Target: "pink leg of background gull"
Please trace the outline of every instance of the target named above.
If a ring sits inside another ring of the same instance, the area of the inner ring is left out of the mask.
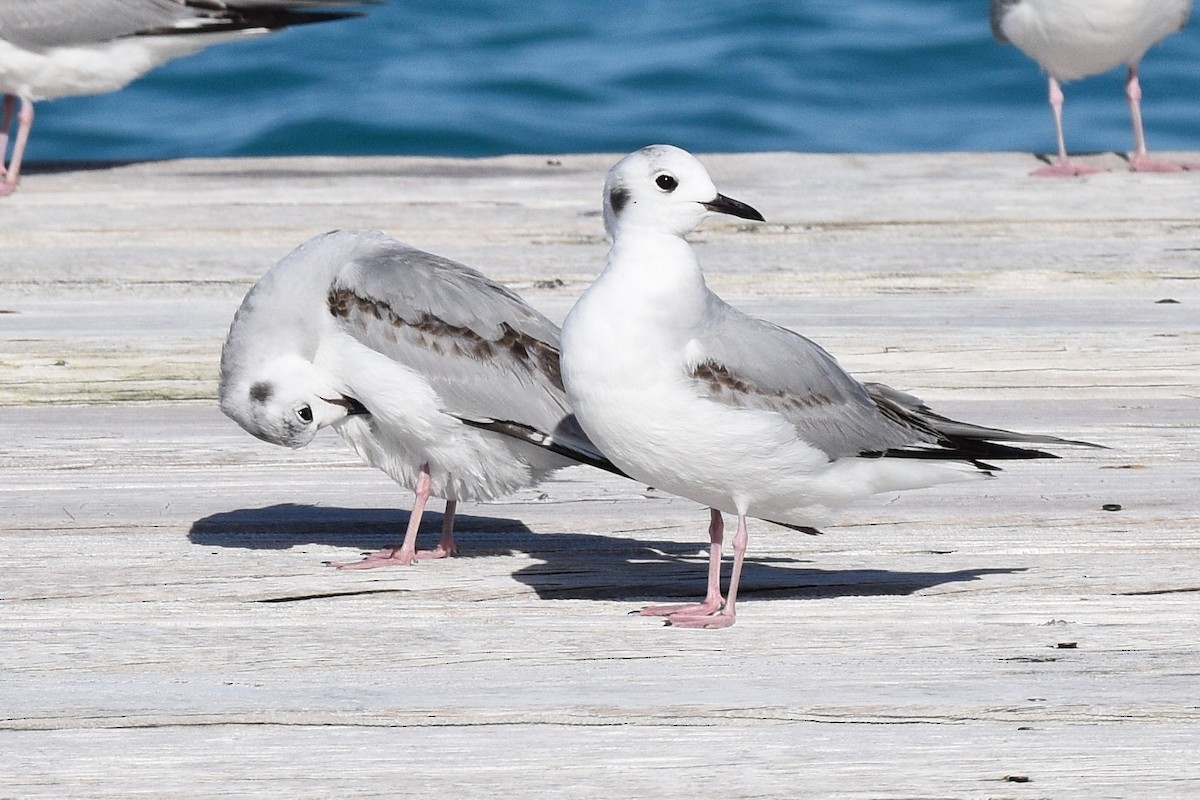
[[[422,466],[415,494],[415,499],[403,542],[399,547],[388,547],[370,555],[361,561],[333,564],[337,569],[362,570],[382,567],[411,565],[414,561],[448,557],[457,553],[453,532],[457,501],[447,500],[439,546],[433,550],[421,551],[416,549],[416,540],[424,510],[431,494],[431,480],[427,464]]]
[[[1138,64],[1130,66],[1126,86],[1126,92],[1130,107],[1134,137],[1135,149],[1131,157],[1131,170],[1142,172],[1173,172],[1200,169],[1200,164],[1190,163],[1175,163],[1156,161],[1148,157],[1145,140],[1141,108],[1142,93],[1138,76]]]
[[[3,179],[0,183],[0,197],[7,196],[16,191],[19,181],[21,164],[34,118],[33,103],[20,97],[20,109],[17,117],[18,121],[17,135],[13,148],[13,154],[6,170],[0,162],[0,175]],[[0,148],[0,161],[2,163],[8,140],[8,132],[18,98],[12,95],[4,95],[0,128],[3,132],[0,141],[4,146]]]
[[[16,97],[12,95],[3,95],[3,99],[0,105],[0,178],[4,178],[6,174],[5,162],[9,141],[9,131],[15,110]]]
[[[1107,171],[1103,169],[1088,166],[1071,161],[1067,155],[1063,125],[1063,110],[1064,96],[1059,82],[1055,78],[1049,77],[1049,101],[1052,108],[1056,129],[1058,152],[1057,162],[1053,165],[1034,171],[1030,175],[1042,177],[1071,177]]]

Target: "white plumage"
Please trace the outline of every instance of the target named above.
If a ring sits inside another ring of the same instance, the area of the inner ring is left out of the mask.
[[[201,3],[178,0],[3,0],[0,4],[0,94],[4,95],[0,124],[0,197],[13,193],[18,185],[22,160],[34,117],[33,102],[57,98],[113,92],[170,60],[191,55],[218,43],[259,36],[290,26],[359,16],[354,12],[313,11],[364,4],[353,0],[211,0]],[[14,115],[18,118],[18,130],[10,162],[3,165]]]
[[[1055,121],[1058,150],[1058,162],[1033,174],[1051,176],[1085,175],[1098,169],[1073,162],[1067,156],[1062,117],[1064,97],[1060,84],[1105,72],[1123,66],[1128,67],[1126,94],[1130,104],[1134,138],[1131,168],[1138,171],[1177,171],[1195,166],[1160,162],[1148,158],[1140,107],[1142,94],[1138,75],[1140,62],[1150,48],[1185,28],[1194,0],[991,0],[991,23],[998,42],[1015,44],[1048,74],[1050,102]]]
[[[535,484],[555,469],[581,462],[608,467],[577,426],[568,408],[559,375],[557,326],[505,288],[472,269],[392,240],[379,232],[338,232],[310,239],[274,266],[247,294],[232,323],[221,359],[220,401],[222,410],[251,434],[274,444],[302,448],[324,427],[331,426],[367,462],[416,492],[417,498],[403,546],[387,549],[354,566],[405,565],[420,557],[448,555],[453,549],[453,518],[456,501],[489,499]],[[416,552],[416,535],[424,504],[431,495],[448,500],[442,547],[429,553]]]
[[[654,608],[643,613],[668,614],[673,624],[721,628],[732,623],[749,516],[800,526],[821,525],[838,508],[873,493],[916,488],[989,475],[984,459],[1051,457],[1045,453],[994,443],[998,441],[1064,442],[960,423],[936,415],[915,398],[879,384],[861,384],[842,370],[831,355],[800,335],[737,311],[709,290],[685,234],[713,212],[760,220],[757,210],[719,194],[701,163],[678,148],[657,144],[629,155],[610,170],[605,187],[605,224],[614,241],[605,270],[569,313],[562,330],[562,367],[567,396],[585,432],[616,466],[635,479],[712,507],[709,587],[705,601],[697,606]],[[719,511],[739,517],[728,600],[721,599],[719,580],[722,523]]]

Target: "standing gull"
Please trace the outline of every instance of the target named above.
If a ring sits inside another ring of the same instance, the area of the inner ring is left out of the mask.
[[[1152,160],[1147,154],[1141,111],[1142,93],[1138,75],[1140,62],[1150,48],[1186,26],[1194,0],[992,0],[990,16],[993,33],[1000,43],[1012,43],[1040,65],[1049,77],[1049,99],[1055,121],[1058,151],[1057,163],[1032,173],[1041,176],[1076,176],[1104,170],[1072,162],[1067,156],[1062,115],[1064,96],[1060,84],[1127,66],[1126,94],[1130,105],[1135,147],[1130,162],[1132,170],[1166,172],[1200,167]]]
[[[419,250],[375,232],[332,232],[307,241],[269,270],[248,293],[235,316],[221,357],[220,408],[253,436],[296,449],[309,443],[321,427],[332,426],[363,460],[415,491],[416,497],[403,543],[341,567],[358,568],[411,564],[416,559],[445,557],[454,554],[453,524],[457,501],[490,499],[535,484],[556,469],[581,462],[611,469],[582,433],[567,406],[559,372],[558,327],[509,290],[468,267]],[[447,499],[441,542],[436,550],[417,551],[416,538],[424,507],[431,495]]]
[[[313,10],[364,5],[357,0],[3,0],[0,4],[0,93],[4,94],[0,114],[0,196],[7,196],[17,189],[22,160],[34,118],[33,102],[64,97],[113,92],[170,60],[196,53],[214,44],[264,35],[291,26],[361,16],[355,12]],[[14,115],[18,122],[11,160],[3,166]]]
[[[614,242],[604,271],[568,314],[562,329],[562,370],[568,398],[585,432],[615,465],[633,478],[712,508],[708,591],[701,605],[644,609],[645,614],[665,615],[675,626],[716,628],[732,625],[747,536],[747,515],[802,526],[820,525],[835,508],[872,494],[987,476],[993,468],[982,460],[1053,457],[1048,453],[995,443],[1004,441],[1067,444],[1064,440],[1019,434],[956,422],[933,413],[916,398],[880,384],[861,384],[841,369],[835,359],[807,338],[732,308],[709,289],[685,235],[712,212],[761,221],[758,211],[718,193],[704,167],[690,153],[658,144],[628,155],[609,171],[604,192],[604,222]],[[739,516],[727,600],[720,593],[721,511]]]

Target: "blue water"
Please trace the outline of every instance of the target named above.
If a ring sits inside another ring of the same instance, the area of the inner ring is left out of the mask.
[[[364,18],[295,29],[256,41],[222,45],[162,67],[119,93],[41,103],[27,158],[33,161],[151,159],[192,156],[327,154],[419,154],[479,156],[513,153],[625,152],[652,142],[669,142],[697,151],[758,151],[869,152],[991,150],[1051,151],[1055,145],[1044,80],[1032,60],[991,38],[986,0],[659,0],[574,3],[541,0],[392,0]],[[1153,150],[1200,150],[1200,27],[1199,22],[1149,53],[1142,70],[1148,143]],[[1121,71],[1067,85],[1067,139],[1072,152],[1127,150],[1132,146]]]

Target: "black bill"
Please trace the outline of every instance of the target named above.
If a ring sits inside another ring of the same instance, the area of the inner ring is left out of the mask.
[[[703,204],[709,211],[726,214],[745,219],[760,221],[766,221],[761,213],[751,206],[740,201],[718,194],[714,200]]]

